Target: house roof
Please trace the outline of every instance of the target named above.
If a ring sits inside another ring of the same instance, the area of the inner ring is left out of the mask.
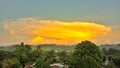
[[[56,66],[63,67],[65,66],[60,63],[55,63],[50,65],[51,66]]]
[[[27,62],[26,65],[32,65],[36,63],[31,61],[29,62]]]

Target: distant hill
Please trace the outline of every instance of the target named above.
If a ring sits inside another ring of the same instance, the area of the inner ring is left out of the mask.
[[[14,46],[0,46],[0,50],[11,51],[13,51],[15,49]]]
[[[104,44],[99,47],[104,48],[108,50],[109,48],[113,48],[119,50],[120,50],[120,44]]]
[[[66,46],[68,45],[63,45],[49,44],[38,44],[41,46],[42,50],[47,51],[53,50],[56,51],[73,51],[75,46],[76,45]],[[103,48],[104,48],[108,50],[110,48],[114,48],[120,50],[120,44],[104,44],[99,46],[101,50]],[[0,49],[8,51],[13,51],[15,49],[15,45],[10,45],[12,46],[0,46]],[[37,45],[32,45],[30,46],[34,49]]]
[[[49,44],[42,44],[41,46],[42,50],[51,51],[49,50],[60,51],[73,51],[75,46],[69,46],[61,45]]]
[[[42,50],[48,51],[52,50],[57,51],[73,51],[75,46],[74,45],[70,46],[63,45],[49,44],[38,44],[41,46]],[[8,51],[13,51],[15,49],[15,45],[11,45],[13,46],[0,46],[0,49]],[[37,45],[32,45],[30,46],[34,49]]]

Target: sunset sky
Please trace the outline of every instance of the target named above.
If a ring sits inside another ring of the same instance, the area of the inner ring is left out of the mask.
[[[9,45],[18,43],[23,42],[30,44],[75,44],[80,42],[84,40],[89,40],[97,44],[114,43],[120,43],[120,0],[0,0],[0,45]]]

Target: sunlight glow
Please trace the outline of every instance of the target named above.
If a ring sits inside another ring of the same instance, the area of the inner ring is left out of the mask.
[[[11,34],[21,36],[28,37],[31,39],[27,39],[31,42],[29,43],[47,43],[62,44],[66,44],[77,43],[84,40],[90,40],[94,38],[106,35],[107,33],[111,31],[111,28],[109,27],[104,26],[104,25],[88,22],[65,22],[54,20],[43,20],[32,18],[21,18],[23,19],[19,19],[15,21],[8,21],[8,22],[4,24],[4,28],[10,32]]]

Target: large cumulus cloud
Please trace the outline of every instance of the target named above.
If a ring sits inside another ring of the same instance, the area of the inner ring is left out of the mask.
[[[111,29],[109,27],[99,24],[88,22],[66,22],[55,20],[42,20],[34,18],[20,18],[22,19],[8,21],[4,24],[4,28],[9,31],[12,35],[22,36],[25,37],[29,37],[29,39],[28,39],[30,43],[49,43],[62,44],[66,44],[77,43],[84,40],[90,40],[94,38],[98,38],[97,37],[106,35]]]

